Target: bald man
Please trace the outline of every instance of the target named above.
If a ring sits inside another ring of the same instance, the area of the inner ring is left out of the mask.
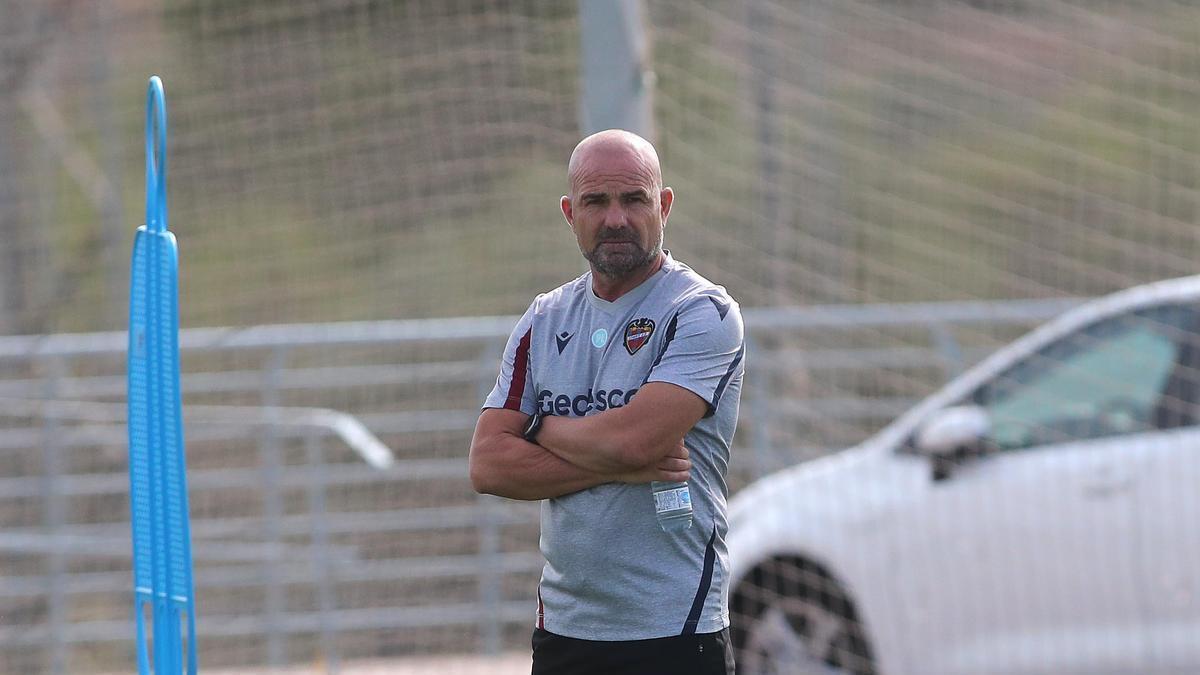
[[[541,500],[541,549],[546,561],[539,587],[533,642],[533,673],[650,673],[733,673],[733,654],[728,638],[726,476],[744,369],[743,329],[739,306],[726,292],[671,256],[662,246],[675,194],[663,184],[658,155],[649,141],[627,131],[609,130],[584,138],[573,151],[568,168],[569,193],[559,204],[591,271],[557,289],[537,296],[515,327],[505,349],[497,382],[484,404],[470,448],[470,476],[476,491],[522,500]],[[689,498],[693,512],[690,526],[661,526],[655,510],[682,506]],[[656,499],[650,486],[653,481],[678,484]]]

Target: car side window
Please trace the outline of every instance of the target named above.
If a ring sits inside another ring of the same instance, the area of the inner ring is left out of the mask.
[[[1178,400],[1180,374],[1194,373],[1196,309],[1186,305],[1164,305],[1101,320],[1049,345],[1003,373],[976,391],[970,399],[987,411],[992,426],[987,439],[990,445],[1005,450],[1139,432],[1195,422],[1190,412],[1196,401]]]

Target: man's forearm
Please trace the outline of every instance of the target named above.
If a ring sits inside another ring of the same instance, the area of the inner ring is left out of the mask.
[[[580,418],[550,416],[546,418],[537,439],[547,450],[568,463],[597,473],[614,473],[632,470],[644,465],[662,455],[674,445],[662,445],[662,452],[644,452],[654,441],[648,438],[635,439],[620,426],[619,415],[614,411]]]
[[[636,398],[625,405],[579,418],[551,416],[545,419],[537,439],[539,443],[560,458],[579,467],[604,474],[624,472],[655,464],[675,451],[691,429],[704,414],[707,404],[692,391],[670,383],[652,382],[642,386]]]
[[[505,435],[504,438],[494,440],[489,447],[481,450],[480,457],[472,457],[471,476],[476,491],[519,500],[537,500],[558,497],[619,479],[616,475],[593,471],[573,464],[552,453],[542,446],[528,442],[516,435]]]

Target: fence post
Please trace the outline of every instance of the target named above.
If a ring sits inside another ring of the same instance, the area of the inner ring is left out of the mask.
[[[950,329],[944,323],[934,322],[928,325],[932,341],[943,363],[945,380],[948,381],[963,370],[965,366],[965,358],[961,347]]]
[[[308,465],[308,485],[310,513],[311,560],[317,593],[319,620],[321,658],[329,675],[338,673],[339,662],[337,635],[335,597],[333,591],[333,568],[329,554],[329,538],[326,507],[326,487],[322,432],[311,427],[305,435],[304,439]]]
[[[263,484],[263,510],[264,542],[278,548],[282,543],[282,520],[283,516],[282,481],[283,461],[277,424],[277,408],[280,404],[279,380],[287,356],[285,348],[278,347],[271,350],[266,361],[263,384],[262,399],[268,422],[262,433],[260,444],[260,455]],[[286,636],[283,625],[283,615],[285,599],[280,575],[275,567],[279,562],[267,559],[263,564],[262,572],[265,590],[267,645],[267,664],[276,668],[283,666],[286,658]]]
[[[770,387],[767,378],[771,377],[772,369],[750,365],[765,362],[766,357],[759,352],[759,344],[754,338],[751,332],[747,331],[744,338],[748,368],[746,373],[748,398],[747,405],[741,408],[752,410],[752,474],[754,478],[762,477],[770,470],[774,455],[772,428],[774,409],[770,395]]]
[[[581,88],[580,125],[584,135],[611,128],[619,128],[634,132],[652,141],[655,135],[652,100],[655,78],[650,66],[650,42],[645,31],[642,0],[611,0],[607,2],[578,1],[579,24],[590,27],[580,33]]]
[[[48,674],[63,675],[67,667],[65,634],[67,629],[66,556],[59,541],[66,519],[65,497],[60,490],[64,465],[61,420],[50,414],[43,416],[43,525],[46,534],[52,543],[46,573],[47,622],[49,626],[47,645]],[[60,357],[46,360],[46,374],[44,397],[52,401],[61,395],[61,382],[66,374],[67,366]]]

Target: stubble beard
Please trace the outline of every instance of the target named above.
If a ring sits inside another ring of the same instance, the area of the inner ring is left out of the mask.
[[[614,280],[622,280],[632,277],[652,265],[662,252],[663,237],[661,229],[657,240],[650,250],[644,249],[636,242],[613,238],[602,240],[590,251],[583,252],[585,258],[596,272],[605,277]],[[606,241],[621,241],[630,243],[632,251],[614,251],[604,245]]]

